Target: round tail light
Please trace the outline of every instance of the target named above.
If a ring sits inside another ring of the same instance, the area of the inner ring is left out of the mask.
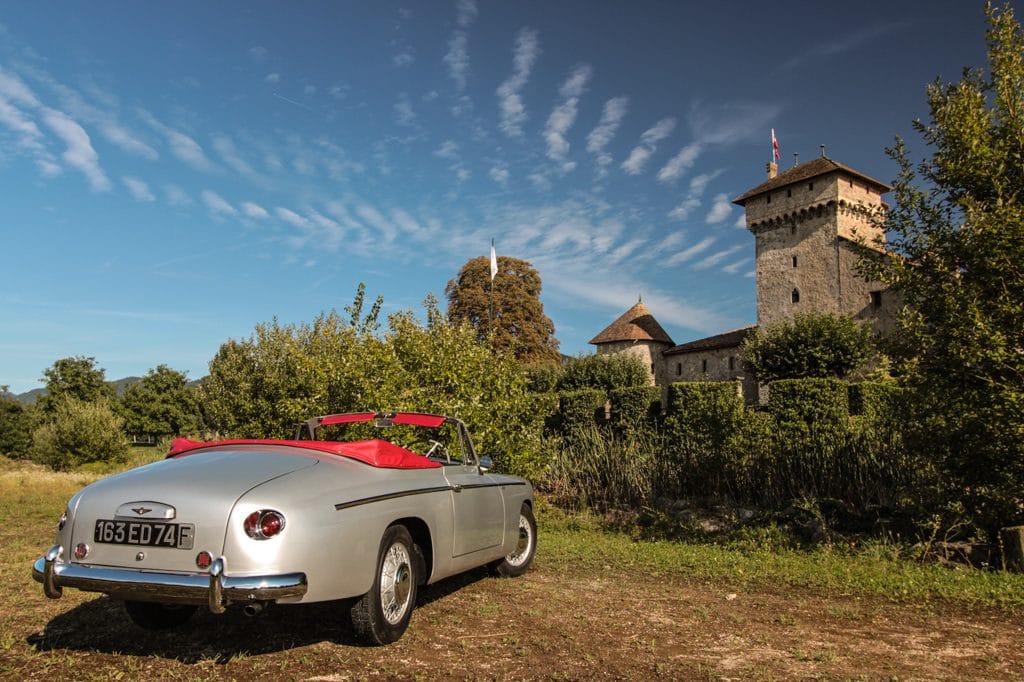
[[[196,563],[197,567],[204,570],[209,568],[212,563],[212,555],[206,551],[202,551],[197,554],[196,559]]]
[[[253,539],[262,540],[269,539],[279,534],[285,526],[285,517],[280,513],[273,510],[261,510],[250,513],[244,521],[244,529],[247,535]]]

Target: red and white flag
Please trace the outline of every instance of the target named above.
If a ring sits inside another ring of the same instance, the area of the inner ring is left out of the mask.
[[[778,141],[777,141],[774,129],[772,127],[771,132],[773,155],[775,161],[781,160],[781,158]]]

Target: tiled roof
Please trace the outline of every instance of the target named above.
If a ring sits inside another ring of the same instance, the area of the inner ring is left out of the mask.
[[[718,349],[722,348],[737,347],[750,335],[756,331],[757,325],[752,325],[724,333],[678,345],[664,351],[665,355],[685,353]]]
[[[596,345],[611,342],[624,341],[651,341],[672,344],[673,341],[642,302],[638,302],[595,337],[588,343]]]
[[[832,159],[822,156],[811,161],[797,165],[770,179],[733,200],[733,203],[743,206],[750,198],[790,185],[798,183],[832,172],[839,171],[852,176],[872,185],[882,193],[887,192],[891,189],[889,186]]]

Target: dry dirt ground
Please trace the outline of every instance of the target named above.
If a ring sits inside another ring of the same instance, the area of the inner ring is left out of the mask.
[[[185,630],[156,636],[128,624],[117,601],[69,591],[59,602],[45,600],[37,586],[13,591],[18,601],[29,600],[19,614],[2,619],[11,630],[0,638],[0,676],[11,679],[238,679],[242,680],[469,679],[830,679],[969,680],[1024,679],[1023,617],[994,610],[973,610],[956,606],[924,607],[788,588],[728,592],[712,584],[640,574],[612,574],[596,565],[569,571],[539,559],[537,566],[521,579],[496,579],[481,570],[422,589],[409,631],[398,643],[377,649],[353,646],[341,603],[272,608],[252,619],[232,608],[225,616],[198,615]],[[0,609],[20,608],[8,600]]]

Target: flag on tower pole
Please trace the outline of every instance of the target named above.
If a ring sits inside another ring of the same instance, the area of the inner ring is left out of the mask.
[[[498,272],[498,267],[496,253],[494,244],[494,240],[492,237],[492,241],[490,253],[490,278],[492,282]]]
[[[772,145],[773,155],[774,160],[777,161],[781,159],[778,141],[777,141],[774,129],[773,127],[771,130]]]

